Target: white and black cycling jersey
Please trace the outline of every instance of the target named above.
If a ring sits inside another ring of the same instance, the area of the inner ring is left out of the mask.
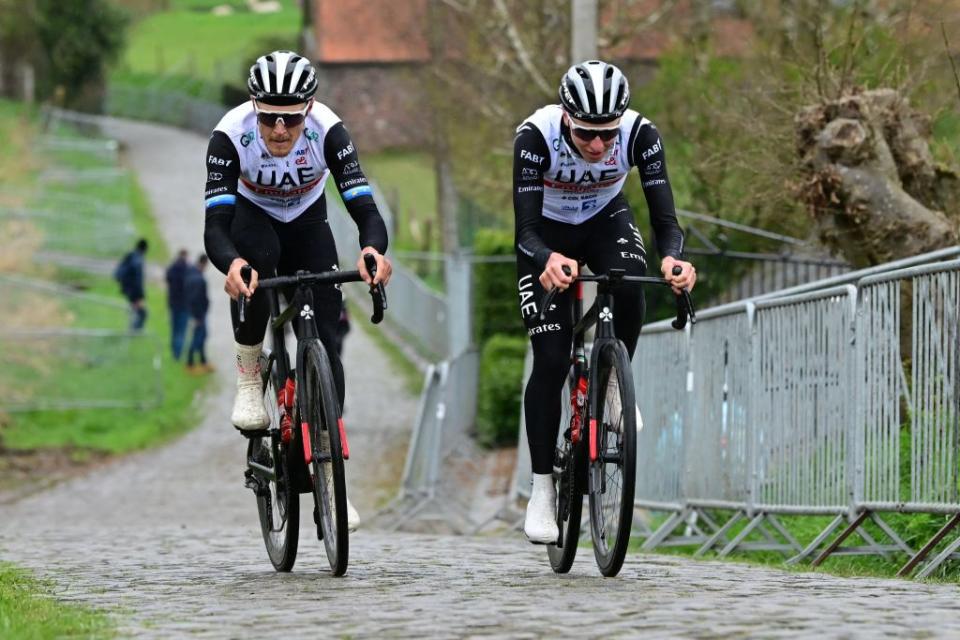
[[[572,225],[580,225],[594,217],[620,194],[631,167],[638,167],[660,255],[681,258],[683,235],[677,222],[672,193],[668,177],[663,144],[655,125],[635,111],[628,109],[622,117],[618,136],[603,159],[593,163],[584,159],[574,145],[569,127],[563,122],[563,108],[559,105],[548,105],[535,112],[518,127],[514,143],[514,201],[517,249],[542,268],[552,252],[539,235],[540,221],[544,218]]]
[[[239,162],[239,179],[236,191],[280,221],[287,222],[297,217],[321,196],[330,171],[324,152],[324,142],[329,131],[342,121],[329,108],[316,102],[306,118],[304,130],[287,156],[278,158],[271,155],[259,133],[255,111],[250,101],[233,109],[225,115],[214,130],[227,136],[235,151]],[[208,179],[227,172],[218,169],[227,169],[232,159],[211,154],[207,161],[212,167]],[[365,179],[358,179],[356,187],[344,193],[345,200],[357,195],[372,193]],[[207,208],[229,200],[232,194],[211,193],[207,198]],[[352,144],[348,140],[346,146],[334,152],[342,158],[353,151]]]
[[[636,111],[627,110],[620,121],[620,134],[604,159],[596,164],[584,159],[562,135],[562,108],[558,105],[550,105],[540,109],[533,114],[518,128],[518,133],[526,126],[535,126],[547,143],[547,161],[543,166],[543,195],[542,216],[558,221],[577,225],[589,219],[606,206],[621,190],[631,167],[626,150],[626,145],[634,124],[638,118],[647,123]]]
[[[332,176],[337,189],[350,215],[358,225],[360,246],[372,246],[382,253],[387,247],[386,229],[373,197],[373,191],[361,167],[356,149],[341,119],[325,105],[314,101],[295,143],[287,156],[274,157],[263,142],[252,102],[247,102],[227,112],[213,132],[207,147],[205,205],[206,215],[205,242],[211,262],[224,273],[232,260],[240,256],[231,239],[231,226],[239,197],[281,223],[290,223],[308,211],[319,210],[322,219],[326,219],[324,188],[328,178]]]

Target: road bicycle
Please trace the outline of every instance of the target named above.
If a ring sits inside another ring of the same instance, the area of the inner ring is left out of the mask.
[[[609,577],[617,575],[624,561],[632,524],[636,466],[636,416],[633,377],[627,348],[613,333],[613,290],[631,284],[670,285],[665,279],[645,276],[627,276],[623,269],[612,269],[605,274],[578,276],[574,281],[572,361],[568,379],[570,394],[570,425],[560,430],[554,454],[553,475],[557,496],[557,521],[559,534],[556,542],[546,546],[552,569],[558,573],[568,573],[575,558],[580,531],[584,493],[588,495],[591,535],[596,562],[602,574]],[[697,321],[688,291],[684,290],[677,297],[677,316],[671,326],[679,330]],[[587,312],[583,313],[583,282],[597,282],[596,300]],[[542,322],[558,291],[555,287],[544,295],[540,315]],[[597,325],[588,363],[585,348],[586,332]],[[681,267],[674,267],[674,275],[679,275]]]
[[[298,545],[301,493],[312,493],[314,500],[314,516],[318,538],[323,541],[333,576],[342,576],[347,569],[349,551],[344,460],[349,459],[349,447],[329,358],[316,329],[312,285],[327,285],[362,281],[359,271],[334,271],[318,273],[299,271],[295,275],[260,279],[258,286],[268,298],[272,347],[261,354],[261,370],[265,402],[271,420],[269,428],[245,433],[249,439],[244,484],[255,492],[263,537],[269,558],[277,571],[290,571],[295,563]],[[384,285],[378,284],[370,288],[373,305],[372,323],[379,323],[387,306]],[[297,340],[295,366],[291,368],[284,337],[287,323],[292,325]],[[376,259],[369,254],[363,257],[370,276],[376,276]],[[240,296],[238,306],[240,321],[245,321],[245,300]],[[248,265],[242,272],[243,281],[249,283],[251,273]],[[289,303],[281,311],[280,292]]]

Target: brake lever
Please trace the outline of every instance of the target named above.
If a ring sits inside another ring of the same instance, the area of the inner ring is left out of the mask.
[[[696,323],[696,318],[690,294],[688,289],[685,288],[681,290],[680,294],[676,294],[677,317],[672,321],[671,326],[678,331],[684,329],[688,322],[692,325]],[[674,266],[672,270],[673,275],[680,275],[682,272],[682,267],[678,266]]]
[[[238,297],[237,301],[239,321],[241,324],[245,322],[245,318],[246,296],[241,293]],[[244,284],[249,285],[252,278],[252,267],[248,264],[241,267],[240,274]]]
[[[369,291],[372,299],[373,307],[373,313],[370,319],[372,324],[378,324],[383,320],[384,312],[387,308],[387,302],[385,288],[382,282],[370,286]],[[376,257],[372,254],[368,253],[363,256],[365,266],[371,278],[375,278],[377,272]]]
[[[541,309],[539,313],[539,319],[541,322],[545,320],[545,315],[553,301],[559,290],[556,286],[550,290],[547,291],[541,302]],[[566,265],[562,265],[561,269],[564,274],[568,276],[572,275],[571,269]]]

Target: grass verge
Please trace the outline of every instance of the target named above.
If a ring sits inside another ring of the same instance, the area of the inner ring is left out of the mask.
[[[147,409],[96,409],[56,411],[35,411],[9,414],[1,434],[4,447],[14,450],[23,450],[70,447],[75,457],[84,455],[85,450],[116,454],[144,448],[167,441],[191,428],[201,417],[195,400],[205,387],[209,378],[188,375],[180,364],[169,359],[167,354],[170,332],[169,319],[163,289],[154,283],[147,290],[148,315],[147,328],[154,336],[153,340],[104,345],[87,341],[87,362],[92,362],[87,371],[78,373],[73,366],[59,366],[44,383],[44,387],[70,397],[82,397],[95,385],[104,384],[115,394],[128,390],[154,397],[154,372],[144,370],[144,363],[150,364],[156,352],[161,353],[160,384],[162,395],[158,406]],[[114,308],[71,299],[63,302],[75,328],[96,328],[125,330],[128,320],[125,312]],[[90,293],[116,297],[116,284],[108,278],[61,270],[57,279],[61,283],[84,286]],[[110,355],[124,348],[145,350],[143,354],[131,354],[130,358],[109,359]]]
[[[113,624],[105,613],[76,605],[57,601],[49,583],[33,578],[26,572],[5,563],[0,563],[0,637],[13,639],[94,638],[111,638],[116,636]]]
[[[775,568],[791,572],[808,572],[819,571],[843,577],[870,577],[893,578],[909,558],[905,553],[892,553],[886,558],[876,555],[831,555],[818,567],[812,567],[808,562],[791,565],[783,563],[797,552],[791,551],[789,555],[771,550],[743,551],[738,550],[722,559],[730,561]],[[912,548],[919,549],[948,520],[948,516],[929,514],[880,514],[884,521]],[[779,521],[804,548],[833,521],[833,516],[778,516]],[[701,544],[657,548],[656,553],[692,557]],[[886,534],[868,519],[863,525],[870,537],[881,544],[888,544]],[[943,565],[931,581],[956,582],[956,575],[951,575]],[[743,519],[728,531],[726,540],[730,540],[744,529],[748,521]],[[732,515],[730,511],[710,511],[709,515],[721,524]],[[854,532],[843,546],[863,544],[858,534]],[[638,552],[643,541],[635,538],[629,547],[632,552]],[[765,540],[755,532],[746,538],[748,542],[760,542]],[[667,518],[657,516],[651,525],[654,529]],[[703,559],[718,559],[714,550],[704,555]],[[830,541],[840,533],[841,529],[836,529]],[[781,540],[780,536],[774,533],[775,538]]]

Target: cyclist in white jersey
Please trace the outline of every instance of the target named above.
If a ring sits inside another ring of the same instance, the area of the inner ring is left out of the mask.
[[[514,145],[514,190],[519,307],[533,347],[533,369],[524,395],[525,417],[533,471],[532,495],[527,508],[524,530],[531,542],[548,543],[557,541],[556,498],[551,472],[561,412],[560,393],[570,365],[572,338],[572,299],[568,291],[557,296],[541,323],[538,305],[545,291],[556,287],[565,291],[579,272],[579,262],[585,262],[595,274],[614,268],[624,269],[628,275],[644,275],[648,261],[644,243],[622,189],[631,167],[638,167],[661,262],[660,269],[676,290],[693,287],[697,276],[692,264],[682,259],[683,235],[677,222],[662,140],[654,124],[629,107],[629,82],[617,67],[594,59],[572,66],[562,78],[559,90],[560,104],[548,105],[535,112],[518,127]],[[614,331],[633,356],[644,315],[644,296],[638,287],[624,287],[615,293]],[[680,275],[672,275],[674,266],[682,267]]]
[[[232,299],[231,312],[236,343],[237,389],[231,419],[239,430],[256,431],[270,425],[261,390],[259,360],[269,314],[266,297],[256,294],[258,276],[291,275],[299,270],[326,271],[338,268],[337,251],[328,222],[323,188],[331,174],[349,213],[358,226],[360,249],[357,268],[368,283],[388,282],[393,268],[383,253],[387,250],[387,232],[358,159],[357,152],[343,123],[329,108],[313,99],[317,88],[316,71],[307,59],[289,51],[276,51],[258,58],[249,71],[248,84],[251,100],[229,111],[217,125],[208,143],[206,192],[205,247],[211,262],[226,275],[225,289]],[[341,407],[344,399],[344,375],[336,347],[336,330],[342,304],[341,293],[337,286],[314,286],[316,328],[329,356]],[[361,255],[368,253],[376,256],[377,276],[371,279]],[[240,324],[235,301],[242,295],[248,299],[245,322]],[[248,263],[253,269],[250,285],[244,284],[239,270]],[[348,520],[354,529],[359,517],[348,501]]]

